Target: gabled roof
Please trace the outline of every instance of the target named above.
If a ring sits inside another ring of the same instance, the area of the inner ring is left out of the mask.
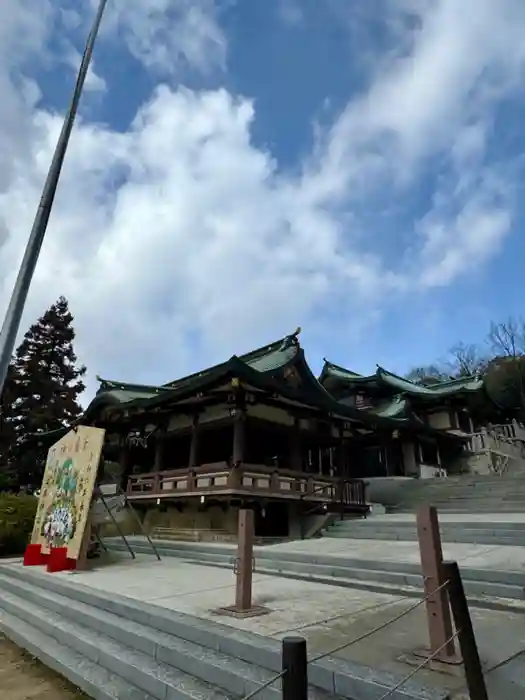
[[[475,376],[459,378],[444,382],[440,382],[428,385],[420,385],[391,373],[378,365],[376,373],[378,380],[405,394],[410,394],[414,396],[433,398],[442,398],[465,393],[470,393],[479,391],[483,389],[484,383],[482,378]]]
[[[248,386],[277,394],[286,399],[320,410],[329,415],[356,422],[373,429],[381,427],[388,430],[404,427],[411,427],[417,431],[448,436],[444,432],[425,425],[407,410],[406,401],[400,400],[394,405],[386,404],[375,410],[366,411],[336,400],[313,374],[307,362],[297,337],[300,329],[293,334],[242,356],[233,356],[226,362],[160,386],[130,384],[99,378],[100,388],[78,423],[92,422],[104,408],[151,410],[169,403],[177,403],[200,393],[222,386],[233,378],[237,378]],[[287,377],[291,371],[298,381],[288,381]]]
[[[336,365],[325,360],[319,381],[328,388],[332,387],[340,394],[343,389],[358,391],[368,385],[381,386],[391,389],[393,395],[399,394],[428,399],[439,399],[481,391],[484,386],[483,378],[476,376],[464,377],[444,382],[439,382],[428,385],[420,385],[386,370],[378,365],[376,371],[373,375],[363,376]]]
[[[331,384],[330,380],[335,380],[340,382],[354,384],[358,385],[376,381],[376,375],[364,376],[335,364],[323,358],[324,360],[324,364],[319,378],[319,382],[324,385]]]
[[[232,362],[241,362],[257,372],[266,373],[275,372],[293,362],[299,352],[299,345],[296,339],[297,333],[241,356],[233,356],[227,361],[162,385],[157,386],[132,384],[111,380],[103,379],[97,376],[100,386],[97,392],[95,400],[104,397],[105,403],[121,404],[160,397],[172,396],[176,392],[188,387],[192,388],[215,377],[232,366]]]

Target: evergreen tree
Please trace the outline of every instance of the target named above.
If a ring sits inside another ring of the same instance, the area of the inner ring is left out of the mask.
[[[0,492],[4,491],[11,490],[16,486],[16,475],[13,468],[13,462],[12,455],[15,442],[15,431],[13,423],[13,406],[15,402],[17,393],[16,368],[12,359],[9,367],[0,401]]]
[[[35,441],[24,444],[29,436],[69,426],[83,413],[77,399],[85,387],[82,380],[87,368],[77,366],[77,358],[73,348],[75,333],[73,326],[73,317],[69,310],[68,301],[61,296],[28,331],[15,353],[14,368],[15,399],[11,406],[11,426],[14,431],[15,441],[13,453],[19,486],[39,487],[42,479],[47,449],[37,447]]]

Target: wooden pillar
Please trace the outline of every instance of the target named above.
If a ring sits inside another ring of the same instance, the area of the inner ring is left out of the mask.
[[[235,607],[240,612],[252,609],[252,592],[253,558],[254,520],[254,514],[253,510],[239,509],[237,566],[236,575],[236,594]]]
[[[449,598],[456,629],[458,633],[458,639],[470,698],[477,700],[489,700],[486,685],[483,669],[479,655],[475,634],[473,628],[468,605],[457,561],[443,562],[443,570],[444,576],[449,582]]]
[[[155,442],[155,451],[154,466],[153,471],[157,472],[164,470],[164,459],[166,443],[166,438],[164,434],[157,434]]]
[[[295,418],[294,425],[291,430],[290,437],[290,461],[291,469],[295,471],[303,471],[302,446],[301,442],[300,423],[299,419]]]
[[[428,597],[426,605],[430,646],[430,652],[434,653],[441,649],[438,657],[440,661],[457,662],[454,640],[451,639],[453,630],[447,590],[443,585],[445,581],[443,574],[443,555],[437,511],[435,507],[426,505],[420,507],[416,516],[417,528],[425,595]]]
[[[129,445],[125,443],[121,446],[120,450],[119,459],[119,464],[121,468],[121,485],[122,490],[126,491],[128,479],[131,474],[132,468],[131,451]]]
[[[246,424],[246,412],[242,409],[236,408],[235,411],[233,427],[233,444],[232,457],[233,465],[241,464],[244,460],[245,452]]]
[[[192,428],[191,437],[189,456],[189,468],[192,469],[198,465],[199,455],[198,450],[199,452],[200,432],[199,417],[198,414],[194,416]]]
[[[250,509],[241,508],[239,512],[238,527],[238,546],[234,569],[236,580],[235,603],[230,606],[217,609],[218,613],[241,618],[254,616],[268,613],[269,609],[262,606],[254,605],[252,599],[252,589],[254,565],[253,547],[254,539],[254,512]]]
[[[75,563],[75,569],[78,571],[85,571],[88,567],[88,561],[87,557],[92,535],[93,526],[93,517],[90,511],[86,522],[81,544],[78,554],[78,557]]]
[[[336,476],[343,477],[347,477],[346,470],[346,442],[344,436],[343,426],[339,424],[338,429],[338,442],[337,446],[335,450],[335,472]]]

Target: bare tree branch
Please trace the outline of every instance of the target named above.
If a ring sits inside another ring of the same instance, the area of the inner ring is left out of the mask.
[[[448,381],[450,378],[448,374],[435,364],[432,365],[417,367],[411,370],[406,376],[407,379],[417,384],[423,385]]]
[[[497,392],[504,399],[504,403],[520,410],[523,418],[525,406],[525,321],[521,318],[509,317],[506,322],[492,323],[487,338],[487,342],[494,356],[489,366],[489,386],[492,382],[491,377],[495,383],[500,383]]]
[[[490,360],[491,359],[484,355],[481,350],[476,344],[459,342],[449,350],[449,359],[447,363],[451,375],[458,377],[465,377],[483,374]]]
[[[525,354],[525,320],[510,317],[504,322],[496,323],[492,322],[487,339],[490,348],[495,356],[500,356],[515,358]]]

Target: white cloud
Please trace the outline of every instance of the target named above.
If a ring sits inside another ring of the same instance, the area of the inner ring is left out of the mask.
[[[277,9],[277,13],[280,20],[286,25],[290,27],[296,27],[302,24],[304,18],[304,14],[299,0],[278,0]]]
[[[94,67],[95,64],[93,60],[92,60],[86,76],[84,88],[87,92],[103,92],[107,89],[107,85],[105,79],[97,73]],[[73,71],[76,78],[82,59],[82,55],[71,45],[64,56],[64,61]]]
[[[206,73],[218,68],[225,69],[227,41],[218,23],[218,11],[215,0],[137,0],[113,0],[108,3],[104,26],[103,35],[117,35],[125,41],[131,53],[148,67],[164,74],[178,73],[181,62]]]
[[[90,371],[131,380],[166,381],[203,363],[210,362],[309,324],[321,335],[332,321],[334,304],[339,303],[337,322],[350,333],[357,313],[374,315],[386,294],[445,284],[492,256],[512,224],[512,170],[486,163],[486,145],[494,104],[517,89],[524,64],[524,42],[519,31],[525,10],[519,0],[445,0],[412,5],[419,17],[404,28],[402,43],[410,47],[375,74],[366,92],[354,98],[322,138],[299,176],[283,173],[273,156],[252,144],[251,129],[255,116],[252,102],[223,90],[197,92],[160,85],[124,134],[106,126],[77,122],[27,311],[28,321],[63,292],[70,299],[77,321],[79,350]],[[35,108],[35,83],[19,83],[19,75],[31,76],[19,53],[14,65],[10,46],[22,44],[27,57],[38,56],[46,47],[50,4],[42,0],[38,14],[28,0],[8,0],[3,15],[12,28],[0,36],[0,149],[5,165],[0,181],[0,270],[6,304],[61,123],[61,117]],[[145,66],[168,75],[181,59],[204,73],[225,64],[227,44],[211,2],[182,3],[157,0],[147,2],[116,3],[105,27],[104,42],[123,41]],[[367,241],[366,253],[360,248],[363,225],[357,212],[372,212],[382,191],[401,197],[436,156],[446,163],[448,175],[435,192],[431,208],[414,226],[409,255],[382,257],[381,241]],[[387,0],[392,16],[405,11],[408,1]]]

